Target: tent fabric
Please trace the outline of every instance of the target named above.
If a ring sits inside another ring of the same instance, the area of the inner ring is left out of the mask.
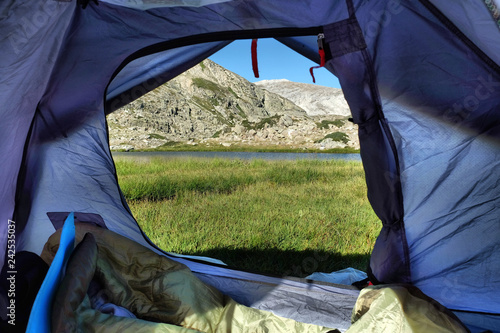
[[[444,0],[433,0],[432,3],[435,6],[465,34],[473,43],[479,47],[492,59],[498,64],[500,64],[500,46],[497,42],[500,37],[500,30],[498,25],[492,18],[491,14],[488,10],[488,6],[480,1],[470,0],[466,0],[454,3]],[[487,0],[483,2],[489,2]]]
[[[383,282],[411,282],[450,308],[491,313],[498,312],[498,276],[483,274],[494,267],[500,267],[499,247],[498,207],[500,198],[498,185],[499,171],[499,94],[495,94],[500,80],[498,66],[463,35],[444,28],[437,30],[429,22],[451,26],[429,2],[421,1],[390,9],[387,4],[371,4],[357,10],[357,22],[350,22],[351,39],[346,47],[355,51],[332,59],[328,65],[338,75],[355,120],[359,125],[361,152],[367,176],[368,195],[376,212],[384,225],[372,255],[371,267],[374,278]],[[375,25],[363,16],[382,12],[388,15],[384,23]],[[357,39],[359,28],[364,32],[363,39],[367,46],[366,50]],[[338,41],[329,37],[326,29],[325,36],[332,49]],[[408,31],[412,29],[420,31],[408,42]],[[339,26],[332,26],[333,36],[338,36]],[[447,50],[443,54],[435,50]]]
[[[136,9],[145,10],[156,8],[167,7],[197,7],[208,6],[206,5],[221,3],[229,1],[230,0],[158,0],[149,2],[147,1],[125,0],[126,1],[108,0],[101,0],[101,1],[120,6],[123,6]]]
[[[0,23],[1,36],[0,41],[2,52],[0,56],[0,83],[1,117],[2,121],[0,130],[1,154],[9,157],[0,159],[1,178],[0,183],[0,229],[7,230],[8,220],[13,218],[18,176],[22,165],[23,149],[37,105],[44,94],[48,84],[51,73],[55,66],[56,58],[63,40],[64,33],[69,25],[75,6],[75,2],[62,4],[47,0],[33,3],[12,0],[0,2],[0,12],[2,16]],[[5,249],[7,242],[7,232],[0,232],[0,248]],[[4,256],[0,256],[0,265],[4,264]],[[22,232],[18,227],[17,232]]]
[[[108,141],[105,113],[159,85],[235,39],[273,37],[315,61],[314,45],[318,32],[325,33],[327,62],[325,67],[339,78],[354,121],[358,124],[362,158],[370,203],[383,224],[371,258],[369,272],[373,281],[383,283],[411,283],[447,307],[475,318],[481,315],[499,323],[500,305],[500,225],[498,221],[500,202],[500,66],[500,31],[483,1],[466,0],[458,4],[441,0],[390,1],[380,2],[356,0],[336,1],[311,0],[291,2],[283,0],[161,1],[152,8],[128,6],[108,2],[90,3],[84,10],[73,2],[57,2],[47,0],[33,4],[17,1],[1,1],[1,33],[0,98],[1,102],[0,152],[4,157],[0,162],[0,227],[5,228],[10,218],[16,221],[16,250],[40,254],[45,240],[56,230],[46,213],[72,211],[99,215],[110,230],[137,242],[161,255],[167,255],[148,240],[135,221],[119,188]],[[180,258],[174,259],[216,284],[226,280],[235,289],[242,280],[257,288],[269,278]],[[278,279],[272,283],[288,288],[305,287],[302,283]],[[351,291],[328,286],[324,294],[349,296]],[[0,247],[5,250],[6,233],[0,233]],[[312,285],[313,290],[323,289],[318,285]]]
[[[494,286],[500,281],[498,277],[483,274],[493,267],[500,267],[499,238],[498,212],[500,188],[496,185],[499,178],[500,94],[495,94],[500,78],[500,68],[483,54],[449,30],[433,31],[426,25],[418,23],[421,18],[438,24],[441,18],[429,10],[431,4],[421,5],[406,5],[405,15],[394,15],[389,25],[379,27],[384,38],[365,38],[368,45],[377,45],[379,50],[392,49],[396,40],[402,42],[397,54],[387,51],[384,58],[373,52],[372,62],[377,74],[377,86],[380,96],[384,119],[393,138],[392,148],[397,151],[399,173],[395,173],[402,192],[398,195],[402,200],[404,215],[398,227],[404,227],[404,235],[408,248],[405,260],[410,259],[410,281],[427,294],[453,309],[470,310],[490,313],[498,311],[499,290]],[[413,37],[413,43],[403,43],[408,38],[403,32],[408,21],[422,33]],[[447,49],[446,57],[434,51],[438,47]],[[376,245],[375,255],[385,251]],[[398,25],[402,29],[391,29],[391,24]],[[372,269],[376,269],[377,262],[372,261]],[[461,293],[464,288],[468,290],[467,296]],[[406,61],[413,63],[414,67],[408,67]]]
[[[493,18],[496,22],[500,29],[500,13],[499,9],[500,1],[496,0],[484,0],[484,2],[489,10]]]
[[[64,278],[58,287],[52,307],[51,331],[57,332],[96,331],[104,329],[108,332],[131,332],[144,331],[167,332],[307,332],[340,332],[332,329],[298,322],[293,320],[279,317],[271,313],[243,306],[196,278],[186,266],[157,254],[127,238],[105,229],[88,224],[76,223],[75,239],[78,244],[68,264]],[[94,280],[100,285],[109,302],[130,310],[138,318],[133,318],[106,314],[91,308],[87,291]],[[50,237],[44,248],[41,256],[49,265],[59,254],[59,242],[63,234],[59,231]]]
[[[280,17],[277,21],[264,21],[263,14],[254,20],[249,20],[244,27],[235,26],[234,22],[245,13],[246,7],[238,2],[230,9],[218,9],[224,13],[232,13],[233,17],[223,20],[215,9],[207,10],[200,14],[184,8],[158,9],[151,13],[141,14],[126,8],[119,8],[103,3],[98,6],[91,5],[84,10],[76,9],[69,32],[57,67],[54,71],[52,83],[41,102],[35,119],[30,143],[31,151],[36,150],[36,154],[29,152],[25,164],[25,169],[30,178],[20,190],[21,194],[20,203],[27,201],[26,208],[18,205],[18,224],[27,226],[27,235],[34,234],[49,236],[52,231],[45,216],[46,211],[68,211],[67,207],[71,205],[74,211],[85,212],[107,212],[100,214],[106,220],[115,221],[116,226],[109,226],[138,241],[147,243],[129,212],[123,209],[122,199],[116,183],[115,172],[108,145],[102,98],[104,92],[115,71],[130,54],[147,46],[164,41],[165,37],[149,33],[153,30],[168,31],[171,39],[182,37],[193,33],[194,27],[202,26],[204,34],[208,28],[207,21],[218,23],[209,26],[214,30],[243,29],[264,29],[283,26],[288,21],[296,27],[306,27],[313,17],[319,17],[318,24],[329,18],[324,12],[334,12],[330,3],[320,5],[307,17],[297,11],[293,16]],[[117,10],[122,10],[133,36],[125,36],[121,27],[122,21],[117,14]],[[39,254],[42,245],[38,242],[34,243],[26,242],[26,249]],[[51,191],[53,184],[63,182],[70,185],[56,193]],[[101,191],[105,200],[93,200],[90,193]],[[89,75],[88,68],[92,68],[101,75]],[[279,4],[274,2],[263,6],[272,9]],[[81,41],[92,40],[93,44],[90,48]],[[200,15],[206,15],[206,21],[200,21]],[[106,30],[106,39],[102,38],[102,30]],[[95,27],[100,27],[99,34],[95,34]],[[186,21],[180,28],[178,21]],[[89,173],[92,178],[89,184]]]
[[[206,43],[172,49],[133,60],[124,67],[111,82],[107,89],[106,104],[106,112],[109,113],[129,103],[197,64],[206,58],[206,54],[213,54],[231,42],[218,42]],[[189,59],[188,63],[185,59]]]
[[[367,280],[367,274],[364,272],[351,267],[334,272],[328,273],[315,272],[305,278],[317,281],[322,281],[339,284],[352,285],[358,282]]]

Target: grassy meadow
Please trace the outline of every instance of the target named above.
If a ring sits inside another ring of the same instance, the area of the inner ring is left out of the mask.
[[[359,162],[311,160],[282,161],[180,158],[170,159],[159,158],[146,160],[117,157],[115,161],[120,185],[135,217],[148,237],[164,250],[177,253],[207,256],[217,258],[236,268],[275,275],[304,277],[315,271],[329,272],[349,267],[365,270],[368,264],[369,256],[381,226],[366,198],[366,188],[362,166]]]

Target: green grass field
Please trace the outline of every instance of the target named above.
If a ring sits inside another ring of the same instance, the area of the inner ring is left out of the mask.
[[[115,159],[120,185],[134,215],[146,234],[162,249],[176,253],[208,256],[220,259],[232,267],[281,276],[286,275],[304,277],[315,271],[329,272],[349,267],[365,270],[368,264],[369,256],[381,226],[366,198],[366,188],[362,166],[359,162],[307,160],[285,161],[210,159],[153,159],[144,161],[121,157]]]

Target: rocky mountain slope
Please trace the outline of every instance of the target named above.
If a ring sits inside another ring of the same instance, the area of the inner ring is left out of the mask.
[[[333,114],[346,117],[350,116],[350,111],[341,89],[334,88],[310,84],[294,82],[284,79],[266,80],[254,83],[259,87],[288,99],[298,106],[302,108],[311,116],[331,115]]]
[[[108,116],[111,149],[122,150],[153,148],[178,142],[206,145],[280,145],[285,147],[326,149],[349,146],[357,149],[358,145],[355,125],[346,120],[346,112],[341,107],[332,109],[329,114],[326,107],[308,112],[286,98],[272,92],[264,85],[256,85],[208,60],[206,60],[188,71]],[[295,94],[307,95],[311,93],[310,89],[302,93],[297,90]],[[335,100],[341,97],[334,94]]]

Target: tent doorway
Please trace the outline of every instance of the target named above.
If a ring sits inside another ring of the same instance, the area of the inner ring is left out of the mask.
[[[340,89],[300,82],[282,82],[293,86],[296,95],[311,94],[311,89],[328,89],[328,100],[317,99],[327,107],[309,112],[272,91],[277,88],[252,83],[209,60],[205,60],[190,70],[108,116],[111,149],[115,151],[132,150],[137,152],[115,157],[119,182],[129,205],[141,228],[156,245],[168,252],[216,258],[233,267],[275,275],[305,277],[316,271],[329,272],[349,267],[365,270],[379,229],[378,221],[366,198],[366,186],[361,163],[330,160],[302,160],[311,153],[357,153],[357,129],[348,119],[348,110]],[[281,69],[271,72],[277,79],[294,79],[289,74],[303,70],[302,81],[311,80],[308,68],[315,64],[278,42],[264,39],[258,42],[262,73],[266,76],[270,67],[280,65]],[[167,153],[174,151],[264,151],[305,153],[295,161],[247,159],[152,159],[131,161],[128,157],[139,155],[144,149]],[[240,62],[240,73],[251,80],[250,40],[233,42],[210,58],[227,62],[231,68]],[[331,73],[327,73],[333,86],[339,84]],[[319,69],[316,73],[317,82],[324,80]],[[276,53],[288,60],[279,62]]]

